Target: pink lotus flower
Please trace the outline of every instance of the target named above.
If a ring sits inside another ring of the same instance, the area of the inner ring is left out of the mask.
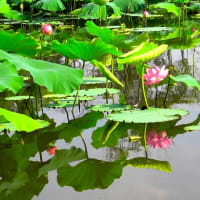
[[[149,16],[149,15],[148,11],[145,10],[143,14],[144,18],[150,17]]]
[[[192,27],[191,30],[193,32],[195,32],[197,30],[196,27]]]
[[[162,148],[167,149],[170,144],[171,146],[171,138],[170,140],[167,136],[167,132],[166,131],[162,131],[158,132],[154,129],[153,129],[148,132],[147,133],[146,138],[147,136],[147,144],[154,148]]]
[[[47,152],[51,155],[55,155],[56,151],[57,150],[59,149],[55,146],[50,146],[52,147],[48,147]]]
[[[43,34],[48,35],[50,36],[53,32],[53,29],[51,25],[49,24],[45,24],[41,27],[43,28],[41,29]]]
[[[147,80],[143,83],[146,85],[152,85],[157,84],[161,81],[166,78],[169,72],[169,70],[167,69],[165,69],[165,65],[163,65],[163,67],[161,69],[156,66],[153,68],[146,68],[146,70],[147,74],[144,74],[144,79]]]

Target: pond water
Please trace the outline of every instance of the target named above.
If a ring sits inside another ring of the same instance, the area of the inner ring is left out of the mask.
[[[95,96],[94,100],[86,102],[85,101],[75,107],[74,116],[71,107],[66,109],[60,108],[39,108],[39,116],[42,115],[41,119],[51,120],[51,126],[31,133],[12,132],[12,140],[5,134],[0,135],[1,139],[0,148],[0,177],[5,177],[0,180],[1,185],[0,190],[0,199],[17,200],[52,200],[56,199],[63,200],[67,199],[74,200],[81,199],[86,200],[119,200],[123,198],[127,200],[137,199],[142,200],[150,199],[155,200],[199,199],[200,192],[198,187],[200,183],[200,159],[199,155],[200,149],[200,131],[187,131],[185,127],[198,124],[200,120],[200,93],[194,88],[188,87],[181,83],[168,88],[170,93],[166,96],[167,84],[159,86],[157,90],[153,87],[146,87],[147,98],[150,105],[154,106],[157,98],[157,107],[180,108],[186,110],[189,114],[169,122],[147,124],[121,123],[107,120],[105,116],[110,112],[103,113],[86,110],[87,106],[107,103],[120,103],[122,96],[126,101],[126,103],[134,108],[142,108],[144,104],[141,89],[141,82],[134,66],[125,67],[125,71],[115,69],[114,73],[119,80],[123,82],[125,86],[119,94],[110,95],[108,100],[105,95]],[[169,67],[174,66],[172,75],[183,74],[189,74],[200,81],[200,47],[183,50],[179,49],[167,51],[148,64],[161,66],[165,64]],[[1,101],[2,106],[18,112],[28,114],[34,101],[27,103],[23,101]],[[102,75],[87,62],[84,70],[85,76],[100,76]],[[160,148],[153,148],[152,134],[164,142],[159,142]],[[56,147],[61,153],[49,156],[48,150],[50,146]],[[43,104],[49,104],[53,100],[44,98]],[[102,87],[100,85],[82,86],[86,88]],[[152,33],[153,40],[159,37]],[[29,87],[22,92],[29,93]],[[166,98],[166,105],[162,102]],[[8,189],[5,194],[4,187]],[[40,102],[36,105],[40,107]]]

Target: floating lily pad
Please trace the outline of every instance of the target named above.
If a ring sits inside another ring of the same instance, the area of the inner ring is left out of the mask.
[[[36,98],[33,96],[13,96],[11,97],[6,97],[5,100],[14,101],[26,100]]]
[[[87,107],[87,109],[94,111],[101,112],[110,112],[115,111],[130,110],[131,108],[131,106],[130,105],[116,104],[104,104],[102,105],[96,105]]]
[[[184,128],[184,130],[189,131],[196,131],[200,130],[200,125],[196,125],[192,126],[188,126]]]
[[[48,95],[44,95],[43,98],[63,98],[67,96],[68,95],[60,94],[46,94]]]
[[[106,80],[108,80],[104,77],[93,77],[95,78],[91,77],[87,77],[89,78],[84,78],[83,81],[82,85],[83,84],[101,84],[106,83]]]
[[[79,91],[78,95],[79,97],[86,96],[97,96],[101,95],[106,94],[106,88],[94,88],[96,89],[81,90]],[[109,88],[108,91],[109,94],[113,94],[121,92],[119,91],[121,90],[110,88]],[[74,92],[68,95],[69,96],[76,96],[77,90],[74,91]]]
[[[172,172],[172,170],[169,162],[165,161],[161,161],[152,159],[147,159],[143,157],[137,157],[139,158],[135,158],[127,161],[127,166],[132,166],[136,168],[150,168],[163,171],[166,172]]]
[[[82,97],[77,97],[77,101],[91,101],[95,99],[94,97],[90,97],[84,96]],[[75,101],[75,97],[66,97],[62,99],[55,99],[55,101],[62,101],[60,102],[64,101],[62,102],[67,101]]]
[[[187,113],[189,112],[181,109],[166,109],[154,108],[150,108],[146,110],[137,110],[123,111],[119,113],[117,113],[111,114],[107,116],[107,119],[115,121],[130,123],[152,123],[169,121],[174,120],[179,118],[179,116],[185,115],[189,114]]]
[[[168,31],[173,31],[173,28],[169,27],[144,27],[142,28],[136,28],[131,30],[134,32],[153,32]]]
[[[62,103],[54,103],[45,105],[45,107],[50,108],[60,108],[73,107],[73,103],[71,102],[64,102]],[[77,103],[76,104],[77,106]]]

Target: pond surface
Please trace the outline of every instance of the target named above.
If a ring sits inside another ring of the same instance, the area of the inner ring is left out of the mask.
[[[55,124],[34,133],[28,134],[21,134],[13,133],[11,142],[5,135],[1,135],[2,139],[0,146],[1,155],[0,162],[5,163],[0,166],[1,173],[4,177],[4,185],[9,185],[10,199],[23,200],[31,199],[36,200],[52,200],[56,199],[63,200],[67,199],[74,200],[82,199],[109,200],[120,200],[123,198],[127,200],[137,199],[142,200],[150,199],[155,200],[199,199],[200,193],[199,189],[200,179],[200,159],[199,155],[200,149],[200,135],[199,131],[187,132],[184,128],[190,125],[195,125],[199,123],[200,119],[199,113],[200,107],[200,94],[195,88],[189,88],[182,84],[178,85],[170,89],[165,106],[172,108],[180,108],[189,111],[189,115],[180,118],[174,121],[164,123],[148,124],[131,124],[121,123],[117,124],[105,118],[106,112],[103,114],[99,112],[91,112],[85,109],[87,106],[106,103],[106,99],[105,95],[95,97],[95,100],[81,103],[81,105],[75,107],[75,115],[73,116],[71,112],[71,108],[68,108],[69,122],[64,108],[55,109],[51,108],[43,108],[44,119],[51,119]],[[200,81],[200,50],[198,46],[195,49],[195,64],[194,61],[194,49],[184,50],[169,50],[148,64],[161,66],[164,64],[170,66],[174,65],[174,74],[189,74],[195,76],[196,80]],[[121,92],[125,97],[127,104],[137,107],[142,107],[144,103],[142,98],[141,87],[135,68],[129,65],[124,71],[118,72],[116,69],[115,74],[126,86]],[[50,163],[49,159],[53,159],[57,154],[50,156],[46,150],[51,146],[56,146],[58,150],[65,149],[69,149],[68,157],[60,155],[59,159],[54,163],[54,167],[50,166],[46,172],[38,176],[38,171],[42,168]],[[148,135],[152,132],[159,135],[166,134],[164,138],[170,140],[166,148],[153,148],[148,141]],[[29,113],[24,103],[16,101],[8,102],[3,101],[2,105],[9,105],[11,109],[23,113]],[[163,103],[166,93],[166,85],[158,87],[158,96],[157,101],[158,107],[164,107]],[[156,92],[155,88],[151,87],[147,89],[147,97],[151,105],[154,105]],[[94,72],[92,67],[86,63],[85,76],[91,76]],[[113,98],[109,97],[108,102],[112,103],[114,97],[115,103],[119,103],[120,95],[114,93]],[[31,177],[31,181],[27,182],[26,176],[21,169],[28,163],[28,168],[24,171]],[[12,174],[22,174],[11,184],[7,183],[13,178]],[[59,162],[65,163],[65,167],[58,168]],[[131,136],[137,136],[138,138],[131,142],[130,140]],[[147,135],[147,145],[145,145],[144,135]],[[44,99],[45,104],[50,103],[50,100]],[[100,76],[99,72],[95,71],[95,76]],[[3,193],[1,199],[6,199]],[[69,159],[68,163],[65,159]],[[15,184],[19,186],[15,188]],[[21,194],[25,194],[23,198]],[[41,109],[39,114],[42,114]],[[94,86],[87,86],[91,88]]]

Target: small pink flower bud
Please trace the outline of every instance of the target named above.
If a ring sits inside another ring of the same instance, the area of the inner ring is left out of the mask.
[[[195,32],[197,30],[196,27],[192,27],[191,30],[193,32]]]
[[[41,27],[43,28],[41,29],[43,34],[48,35],[50,36],[53,32],[53,29],[51,25],[49,24],[45,24]]]
[[[144,18],[150,17],[149,16],[149,15],[148,11],[145,10],[143,14]]]
[[[47,152],[51,155],[55,155],[56,151],[57,150],[59,149],[55,146],[50,146],[52,147],[48,147]]]

